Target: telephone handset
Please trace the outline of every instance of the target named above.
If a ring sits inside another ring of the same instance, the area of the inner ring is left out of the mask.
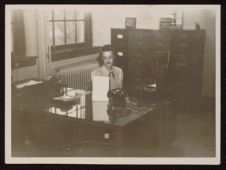
[[[126,94],[124,90],[120,88],[115,88],[117,89],[113,89],[109,90],[107,95],[109,98],[109,102],[110,100],[111,104],[119,106],[121,106],[125,105],[125,98]]]

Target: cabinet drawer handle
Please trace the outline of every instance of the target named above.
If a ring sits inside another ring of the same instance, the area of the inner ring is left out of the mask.
[[[104,139],[109,140],[110,138],[110,133],[106,133],[108,132],[104,133]]]

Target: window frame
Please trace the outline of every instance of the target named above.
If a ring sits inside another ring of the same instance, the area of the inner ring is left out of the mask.
[[[49,21],[50,24],[52,24],[52,43],[50,46],[53,59],[54,60],[55,55],[61,54],[65,54],[65,53],[74,51],[76,52],[77,50],[80,51],[83,49],[92,48],[92,37],[87,37],[91,35],[92,35],[91,30],[88,29],[91,23],[90,18],[87,16],[91,14],[89,13],[85,13],[84,19],[67,19],[66,16],[66,10],[64,9],[63,19],[55,19],[54,16],[54,10],[51,10],[51,18]],[[75,26],[75,43],[71,44],[67,44],[67,28],[66,23],[68,22],[75,22],[73,23],[80,22],[84,22],[84,42],[76,43],[77,39],[77,35],[76,28]],[[63,22],[64,24],[64,44],[60,45],[55,45],[55,23],[58,22]],[[73,10],[75,15],[76,17],[76,9]],[[58,57],[56,58],[58,58],[57,60],[60,58]],[[61,58],[64,59],[66,58]]]

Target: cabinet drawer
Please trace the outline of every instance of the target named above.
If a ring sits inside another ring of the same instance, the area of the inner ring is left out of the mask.
[[[133,48],[135,49],[131,49],[128,54],[128,57],[131,59],[129,60],[140,59],[146,60],[144,59],[149,58],[152,56],[152,51],[147,51],[139,49]]]
[[[134,51],[138,50],[147,52],[151,50],[152,49],[149,40],[148,42],[142,41],[137,41],[139,40],[131,42],[130,42],[128,46],[129,51],[130,50],[134,50]]]
[[[123,49],[121,48],[125,49],[126,47],[126,46],[125,42],[112,42],[112,46],[113,44],[114,48],[118,49],[119,48]]]
[[[169,50],[169,44],[168,44],[165,42],[154,42],[153,45],[153,50],[157,51],[158,50]]]
[[[146,62],[148,61],[144,62],[143,60],[133,60],[135,61],[130,61],[128,64],[128,69],[136,71],[144,71],[144,70],[148,63]]]
[[[150,30],[145,30],[139,29],[141,30],[129,30],[129,32],[128,36],[130,40],[133,40],[142,41],[146,39],[149,39],[151,37],[152,33]]]
[[[127,39],[126,32],[126,30],[122,29],[111,29],[111,42],[112,44],[117,43],[126,43]]]
[[[188,43],[176,43],[172,44],[172,50],[170,50],[174,53],[181,54],[186,54],[190,52],[192,50]]]
[[[128,79],[129,84],[132,85],[139,85],[143,83],[144,81],[144,79],[140,77],[132,77]]]

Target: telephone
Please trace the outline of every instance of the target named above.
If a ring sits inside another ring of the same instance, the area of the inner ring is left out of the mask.
[[[126,94],[124,90],[120,88],[116,88],[116,89],[109,90],[107,95],[109,99],[110,104],[114,105],[115,106],[124,106],[125,104],[125,98]]]
[[[119,88],[115,89],[109,90],[107,96],[109,97],[108,110],[108,112],[107,110],[109,116],[114,119],[114,118],[118,117],[122,117],[127,115],[130,114],[130,111],[125,107],[126,103],[126,98],[127,94],[126,93],[123,89]]]

